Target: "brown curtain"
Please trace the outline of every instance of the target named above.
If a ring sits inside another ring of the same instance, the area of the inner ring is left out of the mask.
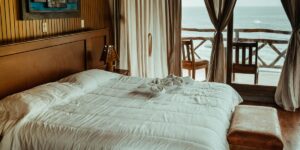
[[[222,31],[224,30],[228,23],[235,6],[236,2],[236,0],[205,0],[206,7],[208,11],[211,20],[216,30],[216,31],[213,43],[213,47],[212,51],[211,58],[210,66],[208,74],[208,81],[212,82],[216,82],[225,83],[226,81],[226,53],[223,42],[223,36]]]
[[[282,0],[282,3],[290,22],[292,26],[292,35],[289,44],[286,59],[283,67],[282,72],[278,86],[276,91],[275,98],[277,104],[282,107],[286,110],[291,111],[295,111],[298,107],[299,109],[300,95],[300,34],[300,1],[298,0]]]
[[[166,16],[167,22],[166,20],[167,26],[167,46],[168,64],[168,68],[169,74],[173,74],[179,76],[181,76],[181,29],[182,9],[182,0],[166,0]]]

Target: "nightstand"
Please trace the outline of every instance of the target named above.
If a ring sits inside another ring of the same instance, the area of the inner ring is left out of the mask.
[[[130,75],[130,71],[128,70],[120,69],[116,69],[112,72],[117,73],[122,75],[129,76]]]

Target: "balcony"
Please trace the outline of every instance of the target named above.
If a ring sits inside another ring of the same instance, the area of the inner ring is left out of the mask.
[[[286,57],[287,48],[291,31],[274,30],[258,28],[252,29],[234,29],[234,41],[245,42],[259,42],[258,52],[259,74],[259,79],[258,84],[260,85],[277,86],[284,61]],[[183,35],[182,40],[193,40],[195,47],[195,53],[196,57],[209,60],[213,41],[214,29],[206,29],[186,28],[182,28]],[[236,78],[235,83],[248,84],[254,84],[253,79],[253,75],[241,74],[236,74]],[[205,75],[203,70],[197,72],[196,77],[197,80],[205,80]],[[183,75],[187,75],[187,71],[183,70]],[[224,40],[226,43],[226,33],[224,33]],[[228,44],[224,44],[225,46]]]

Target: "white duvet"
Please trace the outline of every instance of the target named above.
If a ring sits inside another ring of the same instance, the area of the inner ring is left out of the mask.
[[[0,145],[0,150],[106,150],[218,150],[225,150],[229,149],[226,137],[234,107],[241,102],[240,96],[230,87],[223,84],[194,82],[177,86],[171,86],[163,94],[152,94],[140,92],[139,88],[151,80],[132,77],[127,77],[98,70],[93,70],[77,74],[57,82],[41,86],[9,97],[0,102],[0,117],[2,124],[0,122],[0,130],[4,136]]]

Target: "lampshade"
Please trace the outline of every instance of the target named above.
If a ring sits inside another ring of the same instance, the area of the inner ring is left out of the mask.
[[[105,46],[102,53],[100,60],[101,62],[102,60],[105,64],[106,66],[107,64],[107,70],[112,71],[114,68],[116,64],[116,63],[114,62],[119,61],[119,56],[113,45],[108,45],[110,46]]]
[[[119,56],[113,45],[111,45],[108,47],[107,56],[107,61],[105,62],[112,61],[119,61]]]

